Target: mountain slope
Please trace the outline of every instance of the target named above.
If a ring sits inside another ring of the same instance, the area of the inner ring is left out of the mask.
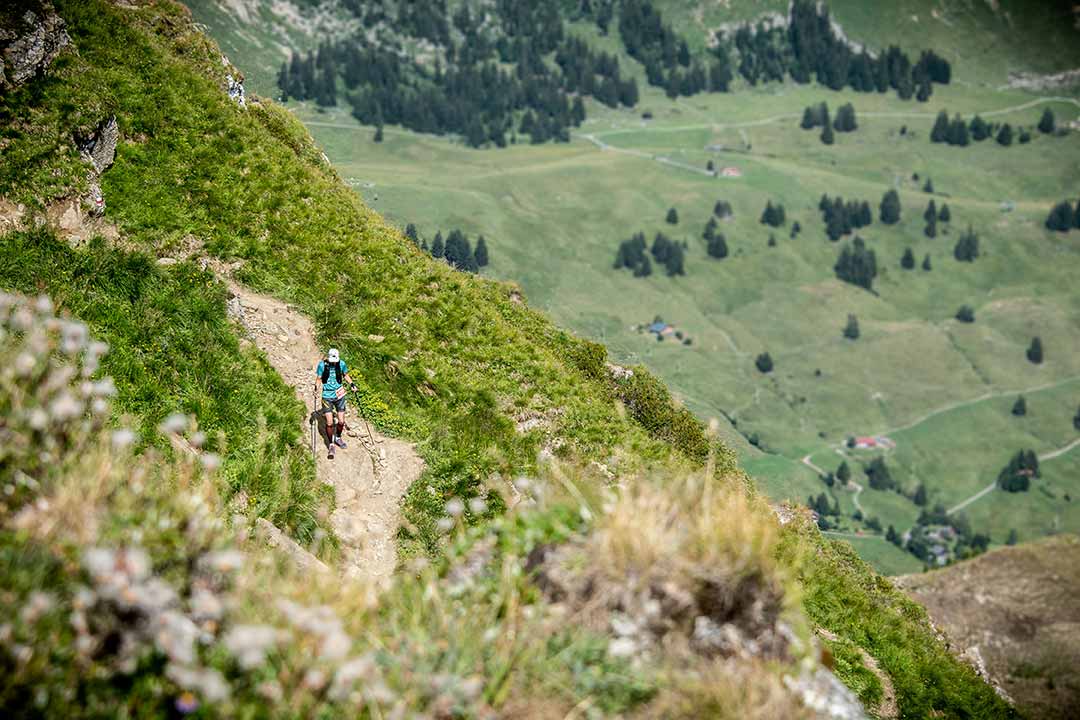
[[[249,624],[280,615],[280,596],[337,603],[358,639],[355,652],[368,652],[407,707],[434,711],[447,689],[424,684],[451,666],[455,683],[479,675],[485,704],[504,708],[511,688],[529,688],[539,707],[542,676],[553,677],[564,709],[596,696],[612,714],[650,702],[660,686],[687,717],[740,686],[706,682],[684,693],[663,666],[646,671],[644,692],[620,656],[608,653],[611,625],[580,626],[562,646],[526,621],[552,598],[528,578],[533,550],[557,543],[583,558],[603,552],[627,571],[596,579],[618,584],[636,573],[673,582],[712,588],[704,619],[758,623],[722,597],[769,601],[768,624],[789,616],[796,630],[812,622],[836,634],[837,671],[870,704],[880,698],[881,683],[869,678],[854,644],[872,655],[891,679],[902,715],[1008,716],[1008,708],[936,639],[922,612],[845,549],[828,543],[803,519],[777,530],[763,502],[745,499],[745,477],[726,450],[644,370],[611,373],[603,347],[574,338],[525,305],[516,288],[456,272],[424,255],[359,200],[328,166],[302,127],[281,108],[262,101],[241,108],[226,95],[228,66],[182,8],[169,2],[114,5],[100,1],[57,3],[77,53],[65,54],[41,77],[1,96],[4,160],[0,184],[5,209],[24,203],[25,223],[0,238],[0,283],[6,288],[53,295],[61,311],[82,319],[113,347],[101,368],[116,378],[118,413],[139,422],[145,444],[169,447],[156,426],[171,411],[184,411],[211,432],[201,445],[221,454],[222,469],[206,481],[226,502],[218,513],[268,516],[307,545],[332,508],[316,487],[301,428],[306,411],[258,352],[243,348],[226,315],[226,290],[212,270],[228,265],[237,281],[296,306],[313,319],[320,342],[338,345],[364,381],[360,408],[384,433],[416,442],[428,468],[406,497],[402,547],[446,563],[446,575],[401,573],[385,604],[363,608],[354,585],[308,578],[280,582],[257,562],[242,575],[235,606]],[[36,683],[56,690],[44,699],[92,715],[128,701],[148,715],[167,714],[193,676],[164,668],[168,647],[147,646],[137,683],[91,680],[65,644],[48,663],[50,640],[19,612],[45,588],[56,595],[48,613],[77,611],[83,544],[146,544],[156,572],[188,590],[202,582],[200,554],[231,542],[217,521],[189,522],[217,500],[193,501],[200,484],[150,451],[128,464],[102,447],[100,453],[75,453],[42,470],[33,451],[2,468],[6,479],[40,474],[4,512],[2,569],[17,591],[3,601],[35,663],[19,665],[26,654],[5,643],[4,697],[27,708]],[[100,185],[111,230],[81,243],[48,212],[91,189],[88,174]],[[320,697],[305,673],[312,653],[300,640],[288,645],[267,672],[304,704],[350,700]],[[115,113],[119,134],[115,163],[98,176],[73,145]],[[236,708],[264,708],[273,695],[224,654],[207,651],[206,662],[235,682]],[[740,677],[798,711],[777,674],[798,672],[782,662],[778,671],[730,657]],[[522,472],[546,479],[552,503],[502,516]],[[316,500],[297,504],[303,523],[277,517],[273,499],[293,491]],[[82,681],[100,705],[77,705],[63,690]],[[82,463],[99,463],[101,481],[80,505],[80,481],[97,475]],[[73,642],[71,617],[50,614],[59,639]],[[707,665],[696,652],[679,661],[724,677],[726,664]],[[630,487],[612,501],[602,488],[609,473]],[[155,479],[144,500],[140,483],[125,482],[140,466]],[[4,408],[24,400],[5,374]],[[640,511],[666,504],[677,521]],[[84,505],[99,521],[71,525]],[[29,449],[51,440],[29,427]],[[381,693],[368,701],[387,713],[392,702]],[[818,661],[806,640],[794,656]],[[296,709],[272,703],[268,712],[285,715]],[[42,381],[31,386],[44,394],[58,390]],[[746,574],[739,593],[725,584]],[[202,689],[204,703],[226,702]],[[691,633],[683,616],[674,629]],[[11,418],[31,417],[18,405]],[[640,534],[645,519],[656,535]],[[737,572],[717,574],[729,561]]]

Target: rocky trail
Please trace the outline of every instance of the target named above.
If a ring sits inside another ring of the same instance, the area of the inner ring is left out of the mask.
[[[336,505],[329,523],[341,542],[341,567],[345,575],[381,584],[389,578],[396,565],[395,536],[400,523],[401,498],[423,470],[424,463],[411,444],[381,435],[372,428],[369,440],[368,427],[350,404],[347,413],[349,449],[338,451],[334,460],[327,459],[325,433],[320,416],[316,453],[316,466],[319,479],[334,489]],[[244,328],[249,339],[266,354],[269,362],[309,410],[313,409],[314,368],[326,351],[316,343],[312,322],[296,309],[274,298],[262,295],[229,281],[232,297],[229,302],[230,313]],[[303,438],[310,438],[310,413],[305,419]]]

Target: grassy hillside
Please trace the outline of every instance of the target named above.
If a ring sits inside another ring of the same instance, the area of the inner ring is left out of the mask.
[[[1025,715],[1032,718],[1068,718],[1080,700],[1080,687],[1076,675],[1076,659],[1080,649],[1075,594],[1080,588],[1080,542],[1075,535],[1060,535],[1020,546],[1003,548],[950,568],[921,575],[901,578],[899,582],[912,597],[926,606],[932,619],[965,650],[976,647],[993,681],[1006,691]],[[960,597],[979,597],[979,603],[957,602]],[[996,643],[985,643],[987,636],[999,639]]]
[[[834,451],[848,436],[893,433],[899,445],[886,459],[908,495],[922,481],[936,501],[957,505],[988,485],[1011,454],[1023,446],[1048,454],[1076,437],[1069,419],[1080,403],[1075,384],[1080,305],[1068,269],[1077,261],[1074,237],[1045,231],[1045,213],[1080,184],[1080,134],[1034,135],[1030,144],[1002,147],[991,139],[962,148],[928,142],[938,111],[1031,129],[1048,107],[1063,125],[1080,114],[1080,99],[1048,90],[1045,97],[1006,88],[1010,73],[1059,71],[1080,65],[1070,8],[1054,4],[892,3],[869,11],[859,2],[829,5],[848,36],[877,49],[894,42],[911,52],[934,48],[952,61],[954,83],[936,86],[930,102],[901,101],[893,94],[836,92],[812,85],[768,84],[750,88],[737,78],[734,92],[671,100],[645,82],[644,68],[625,54],[615,29],[604,38],[592,24],[572,23],[569,31],[618,56],[623,74],[637,76],[643,97],[635,109],[615,110],[587,101],[588,118],[568,145],[522,146],[479,152],[457,142],[387,127],[383,143],[372,142],[374,128],[358,126],[346,110],[293,105],[344,179],[399,227],[415,222],[426,240],[453,228],[485,236],[491,249],[490,276],[519,282],[529,300],[561,324],[608,346],[619,361],[646,364],[699,417],[728,417],[721,434],[772,497],[800,500],[825,490],[844,509],[841,531],[860,530],[850,493],[829,491],[800,460],[807,455],[830,471],[841,461]],[[902,222],[888,227],[877,222],[859,232],[876,252],[881,270],[873,294],[835,280],[832,269],[841,245],[828,242],[817,204],[822,193],[877,204],[890,187],[900,191]],[[1010,529],[1008,507],[1024,518],[1017,529],[1025,539],[1075,522],[1065,497],[1078,490],[1067,477],[1042,492],[1010,497],[984,496],[965,509],[977,529],[1001,543]],[[688,244],[687,277],[636,279],[610,268],[618,243],[636,231],[665,233]],[[664,3],[656,4],[692,45],[704,43],[705,29],[747,19],[787,3]],[[798,126],[803,107],[821,102],[855,105],[860,129],[827,146]],[[987,396],[1005,399],[1019,392],[1038,393],[1040,414],[1014,424],[1000,413],[978,431],[967,428],[964,407]],[[707,258],[701,233],[717,199],[731,202],[736,217],[719,225],[733,254],[723,262]],[[867,491],[865,506],[887,524],[909,527],[920,509],[899,494]],[[635,329],[658,315],[692,337],[693,346],[663,343]],[[932,240],[924,235],[922,214],[930,199],[950,207],[952,218]],[[973,265],[952,258],[957,237],[969,226],[980,236],[982,255]],[[785,204],[788,224],[774,232],[757,222],[767,199]],[[1023,353],[1036,334],[1048,345],[1046,363],[1031,365]],[[899,259],[909,247],[920,264],[929,255],[932,271],[903,271]],[[840,336],[848,314],[857,314],[863,335],[854,343]],[[718,167],[737,167],[742,177],[716,179],[702,172],[710,160]],[[767,350],[777,365],[768,377],[755,370],[753,359]],[[975,309],[975,325],[958,323],[954,313],[965,303]],[[680,213],[677,227],[663,222],[670,206]],[[794,220],[804,229],[797,239],[788,238]],[[922,191],[928,177],[936,194]]]
[[[219,50],[192,26],[185,9],[168,1],[121,7],[99,1],[57,3],[78,52],[60,56],[50,73],[0,98],[4,155],[0,179],[4,208],[23,201],[31,217],[81,189],[87,170],[69,139],[115,113],[121,134],[115,164],[100,177],[109,221],[118,233],[74,248],[28,218],[23,229],[0,237],[2,287],[54,295],[58,313],[79,318],[112,346],[103,370],[116,374],[118,412],[140,426],[144,443],[168,445],[154,428],[172,410],[190,413],[224,461],[219,475],[205,475],[181,456],[175,465],[151,451],[132,460],[74,418],[54,434],[42,433],[36,409],[59,414],[71,359],[50,360],[59,324],[49,310],[5,309],[5,368],[34,367],[3,373],[5,432],[19,434],[0,468],[11,487],[1,525],[5,615],[21,623],[3,638],[3,704],[28,709],[36,701],[61,714],[168,715],[194,690],[207,708],[223,702],[219,679],[232,688],[222,714],[339,714],[343,703],[366,703],[373,716],[395,704],[426,711],[460,701],[451,714],[473,716],[490,706],[512,713],[511,697],[541,707],[550,700],[565,713],[586,699],[611,715],[654,699],[655,714],[698,716],[702,707],[729,707],[750,686],[749,706],[765,717],[798,713],[779,676],[796,670],[784,659],[777,670],[699,664],[700,671],[747,681],[684,686],[670,679],[686,658],[674,655],[636,675],[610,649],[609,622],[575,624],[564,647],[527,622],[547,613],[543,586],[523,570],[532,551],[551,542],[570,547],[572,569],[589,568],[588,558],[611,558],[595,567],[618,598],[626,578],[657,578],[717,592],[702,603],[747,591],[746,608],[760,596],[804,638],[799,657],[814,657],[805,632],[814,624],[871,653],[890,677],[905,716],[1008,716],[1009,710],[938,640],[924,615],[842,545],[829,544],[803,519],[779,532],[762,501],[748,498],[733,454],[669,397],[666,388],[640,367],[630,379],[613,379],[604,367],[606,349],[568,334],[520,301],[512,286],[462,274],[425,256],[340,181],[304,130],[285,110],[264,101],[241,109],[227,97]],[[388,433],[416,441],[429,469],[406,499],[403,550],[435,558],[437,575],[403,572],[390,600],[368,607],[364,590],[336,580],[282,579],[260,561],[251,563],[231,590],[220,574],[234,565],[226,517],[239,532],[252,515],[267,516],[304,541],[328,509],[296,435],[306,412],[225,320],[225,290],[201,261],[232,263],[238,280],[294,304],[315,319],[321,338],[338,346],[363,380],[363,413]],[[195,590],[229,593],[222,623],[203,627],[208,647],[189,659],[167,634],[146,634],[158,619],[186,634],[192,626],[150,600],[138,613],[123,612],[130,598],[91,600],[77,591],[84,585],[151,581],[174,588],[177,612],[197,614]],[[298,622],[280,596],[333,604],[349,635],[313,677],[311,632],[289,639],[272,632],[282,651],[243,655],[248,639],[266,650],[265,632],[238,632],[252,623]],[[539,473],[552,500],[535,515],[503,515],[507,478]],[[439,529],[451,498],[485,497],[491,524],[469,512],[448,540]],[[319,694],[327,677],[365,678],[371,662],[378,668],[371,696]],[[881,693],[848,649],[839,672],[871,704]],[[626,491],[606,496],[591,460],[603,463],[627,481]],[[99,643],[124,653],[80,658]],[[108,566],[91,548],[122,554]],[[542,421],[527,433],[514,427],[522,418]],[[537,468],[538,451],[546,449],[555,460]],[[235,628],[239,645],[217,636]],[[675,623],[686,636],[694,615]],[[76,619],[93,613],[86,634]],[[472,549],[494,543],[501,555]]]

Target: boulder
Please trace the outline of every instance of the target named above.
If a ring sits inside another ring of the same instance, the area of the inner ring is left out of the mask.
[[[112,165],[114,161],[117,142],[119,138],[118,124],[115,115],[101,121],[90,136],[84,139],[77,139],[78,145],[84,158],[91,162],[95,170],[99,174]]]
[[[0,27],[0,91],[17,86],[44,73],[64,48],[72,44],[64,22],[49,3],[42,3],[34,9],[28,9],[8,27]]]

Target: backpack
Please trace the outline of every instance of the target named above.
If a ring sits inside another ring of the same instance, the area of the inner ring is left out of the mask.
[[[321,381],[325,384],[329,379],[332,367],[334,373],[335,381],[341,385],[342,375],[340,368],[340,362],[335,363],[331,363],[324,361],[323,365],[324,365],[321,377]]]

